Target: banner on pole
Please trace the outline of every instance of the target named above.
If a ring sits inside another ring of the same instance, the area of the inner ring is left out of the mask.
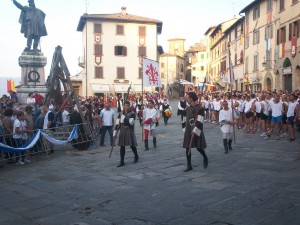
[[[150,86],[161,87],[161,82],[159,70],[159,66],[158,62],[144,58],[143,61],[143,86],[148,87]]]
[[[229,68],[230,82],[232,84],[234,84],[235,81],[234,72],[232,61],[230,55],[229,56]]]

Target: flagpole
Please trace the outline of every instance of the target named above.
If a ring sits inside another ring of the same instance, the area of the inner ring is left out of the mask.
[[[231,99],[231,108],[232,114],[233,130],[233,135],[234,143],[236,143],[236,138],[235,127],[234,116],[233,99],[232,89],[233,85],[232,81],[233,77],[233,67],[232,63],[231,58],[230,43],[228,43],[228,47],[229,61],[229,67],[230,83]]]
[[[142,143],[144,140],[144,126],[143,121],[144,123],[143,118],[143,112],[144,110],[143,105],[144,95],[143,97],[144,93],[144,67],[143,69],[144,65],[143,60],[144,62],[143,56],[142,58],[142,97],[141,102],[142,118]]]

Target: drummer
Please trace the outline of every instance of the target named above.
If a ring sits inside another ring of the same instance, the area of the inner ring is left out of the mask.
[[[163,103],[160,107],[160,111],[162,112],[162,116],[164,119],[164,125],[166,126],[168,122],[168,119],[171,117],[172,113],[172,109],[170,105],[168,104],[168,100],[166,99],[164,99]]]

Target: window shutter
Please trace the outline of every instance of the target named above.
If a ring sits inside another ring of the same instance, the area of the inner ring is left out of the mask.
[[[127,47],[123,47],[122,50],[122,54],[123,56],[127,56]]]
[[[289,40],[291,40],[293,35],[293,23],[290,23],[289,26]]]
[[[260,16],[260,6],[258,6],[257,11],[257,18],[261,17]]]
[[[102,33],[102,28],[101,24],[94,24],[94,33]]]
[[[286,26],[284,26],[283,29],[283,36],[284,34],[283,39],[283,43],[286,43]]]
[[[95,44],[94,46],[95,48],[95,55],[102,55],[102,45]]]
[[[260,30],[258,30],[257,33],[257,45],[260,41]]]
[[[279,45],[280,41],[280,29],[278,29],[277,32],[277,45]]]
[[[115,46],[115,55],[118,55],[118,46]]]

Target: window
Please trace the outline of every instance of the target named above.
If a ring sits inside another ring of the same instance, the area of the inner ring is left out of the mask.
[[[254,71],[258,71],[258,54],[257,52],[254,56],[254,60],[253,67],[254,65],[253,70]]]
[[[280,43],[285,43],[286,41],[286,28],[285,26],[277,30],[277,45],[282,44]]]
[[[146,57],[146,47],[142,46],[141,45],[138,49],[138,56],[144,57],[145,55]]]
[[[117,79],[125,79],[125,68],[123,67],[117,67]]]
[[[163,71],[161,74],[161,78],[165,78],[164,73]]]
[[[201,72],[204,72],[204,66],[201,66],[200,69]]]
[[[254,8],[253,11],[253,20],[255,20],[259,18],[260,16],[260,7],[258,6]]]
[[[103,67],[95,67],[95,77],[96,79],[103,78]]]
[[[285,8],[285,0],[280,0],[279,7],[279,12],[283,11]]]
[[[296,20],[298,21],[295,21],[289,24],[289,40],[291,40],[293,36],[297,37],[298,39],[300,36],[300,20]]]
[[[140,38],[141,36],[145,37],[146,35],[146,27],[144,26],[139,26],[139,34]]]
[[[164,68],[165,65],[162,61],[161,66],[161,68]]]
[[[143,68],[138,68],[138,79],[142,79],[143,73]]]
[[[244,55],[243,50],[241,50],[240,55],[240,60],[239,58],[240,63],[243,63],[244,61]]]
[[[274,38],[273,37],[273,25],[272,24],[265,27],[265,40],[270,39]]]
[[[203,54],[201,54],[200,59],[201,57],[201,62],[204,62],[205,55]]]
[[[235,31],[235,39],[237,39],[238,35],[238,28],[236,26]]]
[[[124,46],[115,46],[115,55],[118,56],[127,56],[127,48]]]
[[[124,35],[124,26],[122,25],[117,25],[116,28],[117,29],[116,32],[117,35]]]
[[[248,71],[248,55],[245,59],[245,72],[247,75]]]
[[[102,45],[96,44],[94,46],[94,54],[97,55],[103,55],[102,50]]]
[[[94,33],[102,33],[102,25],[100,24],[94,24]]]
[[[260,34],[259,30],[255,30],[253,33],[253,45],[259,44],[259,32]]]
[[[272,4],[273,0],[267,0],[267,11],[271,11],[272,9]]]

